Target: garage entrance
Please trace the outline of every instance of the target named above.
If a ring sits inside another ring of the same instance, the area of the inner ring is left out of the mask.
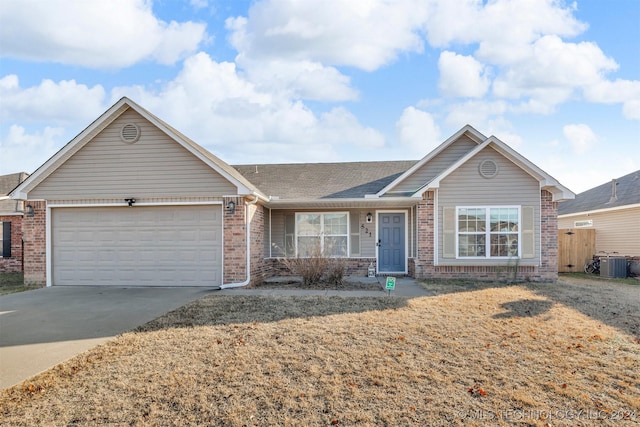
[[[218,205],[192,205],[184,206],[83,207],[61,208],[51,208],[52,260],[52,285],[170,286],[218,286],[222,284],[222,207]]]

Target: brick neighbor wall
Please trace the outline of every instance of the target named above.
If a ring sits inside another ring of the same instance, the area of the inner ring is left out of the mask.
[[[22,223],[22,230],[24,245],[24,280],[25,284],[31,284],[43,286],[46,284],[46,202],[42,201],[31,201],[27,202],[34,208],[34,217],[24,216]]]
[[[0,222],[11,222],[11,257],[0,257],[0,272],[19,272],[23,270],[23,253],[22,230],[22,223],[23,219],[21,215],[11,215],[7,216],[0,216]],[[0,246],[2,243],[0,240]]]

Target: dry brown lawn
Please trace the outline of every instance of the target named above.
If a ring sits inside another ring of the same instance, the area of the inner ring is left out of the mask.
[[[637,425],[640,421],[640,342],[637,334],[640,287],[631,285],[573,283],[517,285],[426,284],[437,296],[411,299],[391,297],[369,298],[307,297],[208,296],[85,353],[0,394],[0,425],[258,425],[344,426],[359,425]]]

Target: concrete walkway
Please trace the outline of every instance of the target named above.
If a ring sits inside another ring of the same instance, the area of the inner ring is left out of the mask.
[[[371,284],[379,284],[380,290],[332,290],[296,289],[284,288],[280,289],[276,288],[240,288],[226,289],[218,292],[218,294],[229,295],[277,295],[300,296],[307,296],[311,295],[318,296],[364,297],[369,296],[375,297],[390,296],[413,298],[418,297],[431,296],[435,295],[428,291],[418,284],[411,278],[397,278],[395,289],[389,292],[385,290],[386,280],[384,277],[373,278],[352,276],[346,278],[346,281],[358,283]],[[268,282],[277,283],[279,280],[290,281],[290,277],[283,277],[281,278],[273,278]]]
[[[59,286],[0,296],[0,389],[17,384],[78,354],[179,307],[206,295],[256,295],[370,297],[388,297],[389,293],[381,288],[385,285],[385,278],[359,278],[352,277],[347,280],[371,284],[380,283],[380,290],[317,290],[257,288],[241,288],[218,290],[207,288],[134,288]],[[389,296],[411,298],[431,295],[411,278],[397,278],[395,290]]]

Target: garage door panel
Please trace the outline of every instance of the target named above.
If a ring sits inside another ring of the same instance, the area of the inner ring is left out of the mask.
[[[181,206],[135,207],[70,208],[52,208],[52,264],[54,285],[72,285],[105,284],[127,286],[206,286],[220,285],[222,276],[222,215],[220,206]]]

